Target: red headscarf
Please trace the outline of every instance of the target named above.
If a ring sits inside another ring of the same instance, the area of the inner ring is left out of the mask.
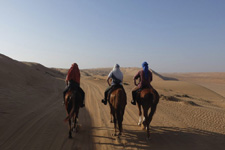
[[[66,81],[68,81],[72,80],[78,83],[79,85],[80,83],[80,71],[77,64],[76,63],[72,64],[72,65],[68,72],[66,79]]]

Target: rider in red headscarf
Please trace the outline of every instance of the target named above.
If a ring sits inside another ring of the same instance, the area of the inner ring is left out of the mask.
[[[68,86],[68,81],[72,80],[78,84],[80,84],[80,71],[77,64],[76,63],[72,64],[72,65],[68,72],[66,79],[66,83]]]
[[[69,70],[66,78],[66,83],[67,87],[63,93],[64,101],[65,99],[65,95],[71,88],[77,90],[79,90],[81,92],[82,98],[83,104],[82,102],[81,107],[84,107],[85,106],[84,102],[84,98],[85,94],[83,90],[81,89],[80,84],[80,71],[77,64],[75,63],[74,63]]]

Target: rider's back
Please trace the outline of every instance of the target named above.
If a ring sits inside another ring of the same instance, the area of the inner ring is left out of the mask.
[[[146,79],[145,74],[143,70],[141,70],[135,75],[134,79],[140,78],[140,84],[139,82],[138,87],[143,88],[147,88],[151,87],[150,84],[150,83],[152,80],[152,74],[148,69],[148,76]]]
[[[80,71],[77,65],[77,64],[74,63],[70,69],[69,69],[66,79],[66,81],[71,81],[72,80],[77,83],[80,84]]]

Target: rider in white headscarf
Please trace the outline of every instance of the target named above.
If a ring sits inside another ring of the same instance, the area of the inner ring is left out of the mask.
[[[105,93],[105,97],[102,101],[102,104],[103,102],[106,106],[107,102],[108,93],[111,93],[111,91],[110,91],[113,87],[115,85],[120,85],[122,86],[123,79],[123,75],[120,69],[120,66],[117,64],[115,64],[113,69],[112,70],[109,74],[107,80],[107,82],[109,86],[106,90]],[[111,85],[110,82],[110,77],[112,80]]]
[[[117,64],[116,64],[111,72],[109,73],[107,81],[110,86],[109,79],[112,78],[112,82],[111,85],[115,85],[119,83],[120,84],[122,84],[123,79],[123,75],[120,69],[120,66]]]

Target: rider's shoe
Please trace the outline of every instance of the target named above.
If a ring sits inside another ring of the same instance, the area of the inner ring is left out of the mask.
[[[102,98],[102,103],[104,103],[104,105],[107,105],[107,100],[103,99]]]

